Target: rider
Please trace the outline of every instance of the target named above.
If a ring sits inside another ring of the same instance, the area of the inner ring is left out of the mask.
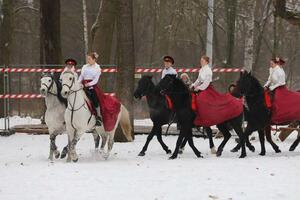
[[[190,78],[187,73],[182,73],[180,76],[180,78],[188,88],[189,86],[190,88],[191,82]]]
[[[202,56],[200,61],[201,67],[197,80],[189,87],[194,88],[194,90],[198,92],[199,91],[203,91],[211,84],[212,80],[212,76],[213,74],[211,69],[209,65],[209,57],[207,56]]]
[[[79,77],[78,81],[83,84],[87,95],[91,101],[96,111],[97,116],[96,117],[96,125],[100,126],[102,123],[102,117],[100,107],[97,96],[97,93],[99,93],[99,88],[97,85],[98,82],[101,74],[101,70],[100,66],[96,62],[98,57],[99,57],[97,53],[96,52],[92,52],[92,53],[87,54],[87,64],[82,67],[80,76]]]
[[[173,75],[177,75],[177,73],[175,69],[173,67],[174,63],[174,59],[170,56],[164,56],[163,60],[164,62],[164,70],[163,68],[161,79],[162,79],[168,74]]]
[[[286,78],[285,73],[282,67],[285,63],[286,62],[282,59],[278,57],[274,58],[276,59],[271,59],[270,64],[269,75],[268,80],[264,86],[265,88],[271,92],[271,96],[273,96],[275,89],[286,84]]]
[[[70,58],[66,60],[65,61],[65,65],[64,69],[62,73],[67,70],[70,70],[74,72],[76,71],[75,66],[76,68],[77,63],[75,59]]]

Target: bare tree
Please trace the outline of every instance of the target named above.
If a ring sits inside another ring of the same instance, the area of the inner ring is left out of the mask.
[[[296,25],[300,27],[300,12],[297,12],[289,11],[286,6],[286,0],[273,0],[274,2],[275,11],[275,15],[280,17],[286,20],[290,23],[294,25]]]
[[[62,62],[62,51],[61,47],[60,26],[60,0],[42,0],[44,1],[40,1],[40,18],[41,22],[40,33],[40,61],[41,63],[52,64],[58,64]]]
[[[254,28],[255,14],[256,0],[251,0],[247,2],[249,10],[246,14],[245,12],[246,17],[245,21],[246,31],[245,40],[244,59],[244,66],[248,71],[252,70],[252,66],[254,61]]]
[[[135,64],[134,47],[133,24],[133,0],[128,0],[124,1],[122,0],[118,0],[119,4],[119,9],[117,21],[117,28],[118,32],[117,36],[118,46],[118,62],[117,85],[117,95],[121,101],[128,109],[131,115],[131,122],[133,122],[133,100],[134,82]],[[115,137],[116,141],[126,141],[125,137],[118,130]]]
[[[92,27],[91,32],[92,40],[91,45],[92,43],[92,47],[91,49],[96,52],[100,55],[101,62],[104,63],[109,64],[111,55],[114,29],[116,20],[117,12],[118,1],[116,0],[102,0],[99,8],[98,15],[95,22]]]

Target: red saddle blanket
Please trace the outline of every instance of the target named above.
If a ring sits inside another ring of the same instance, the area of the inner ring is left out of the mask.
[[[119,101],[119,100],[112,96],[104,94],[100,88],[96,85],[94,86],[93,86],[96,92],[98,101],[100,105],[101,112],[104,129],[106,131],[112,131],[114,128],[117,121],[118,115],[120,112],[121,105]],[[89,103],[88,106],[90,110],[94,115],[95,113],[95,111]]]
[[[210,85],[207,89],[201,92],[197,96],[197,109],[196,113],[197,115],[194,121],[195,126],[210,126],[219,124],[238,116],[243,112],[243,103],[242,99],[238,99],[229,94],[230,93],[222,94],[216,91],[213,86]]]
[[[286,122],[290,122],[296,120],[300,120],[300,92],[294,92],[289,90],[284,86],[282,86],[275,89],[275,93],[273,99],[272,107],[271,109],[272,113],[272,117],[271,122],[274,124],[281,124]]]

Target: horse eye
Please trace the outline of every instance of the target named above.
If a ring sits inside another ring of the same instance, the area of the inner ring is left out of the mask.
[[[70,80],[72,80],[71,76],[69,79]]]
[[[48,81],[51,82],[51,80]]]

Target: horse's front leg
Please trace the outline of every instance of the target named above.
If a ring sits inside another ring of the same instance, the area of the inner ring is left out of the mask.
[[[92,133],[94,139],[95,149],[96,151],[99,147],[100,141],[100,136],[95,129]]]
[[[80,131],[75,131],[74,134],[73,138],[71,139],[69,145],[70,143],[69,150],[71,159],[73,162],[77,162],[78,160],[78,156],[76,152],[76,146],[81,137],[85,132],[86,131],[78,130]]]
[[[231,135],[225,124],[221,124],[217,125],[217,128],[222,132],[224,137],[223,136],[223,140],[219,146],[217,152],[216,151],[216,156],[219,157],[221,156],[224,148],[229,139],[230,139]]]
[[[155,132],[156,132],[157,139],[160,144],[165,152],[168,154],[171,154],[171,151],[165,143],[163,142],[162,137],[162,130],[161,126],[156,126]]]
[[[210,127],[204,127],[205,132],[206,132],[209,139],[209,143],[211,151],[211,154],[216,154],[216,151],[215,146],[213,141],[212,130]]]
[[[49,137],[50,141],[50,150],[48,159],[52,161],[53,161],[53,156],[54,154],[55,158],[59,158],[60,154],[60,153],[57,149],[56,143],[55,143],[57,135],[58,135],[57,132],[58,131],[49,130],[49,135],[50,133]]]
[[[178,155],[180,146],[182,143],[183,139],[185,136],[182,130],[180,130],[180,132],[179,136],[177,140],[175,149],[172,155],[169,159],[176,159]]]
[[[153,138],[155,133],[155,128],[153,128],[157,125],[155,123],[154,126],[153,126],[151,131],[148,136],[145,144],[142,149],[142,151],[137,155],[140,156],[145,156],[145,152],[147,151],[148,146],[150,142]]]

